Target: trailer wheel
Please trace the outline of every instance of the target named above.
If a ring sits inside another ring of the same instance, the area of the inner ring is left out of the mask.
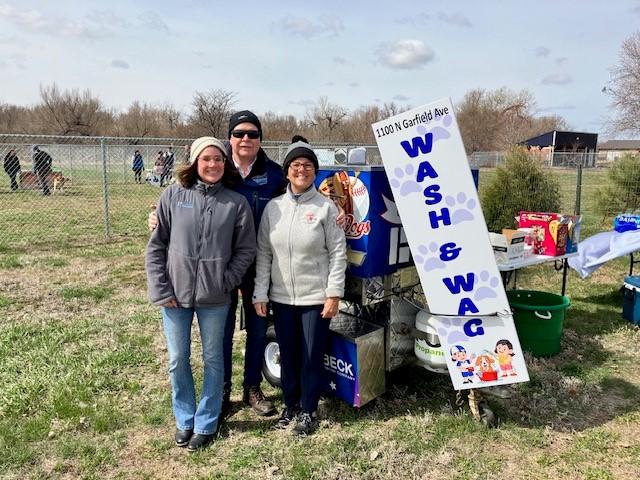
[[[281,387],[281,377],[280,356],[279,345],[276,338],[275,329],[272,324],[267,330],[265,346],[263,356],[263,374],[266,380],[274,387]]]

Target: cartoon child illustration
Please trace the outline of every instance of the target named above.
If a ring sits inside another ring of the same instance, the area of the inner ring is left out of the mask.
[[[517,376],[517,373],[513,367],[512,358],[515,354],[513,352],[513,345],[509,340],[505,339],[500,339],[497,343],[494,351],[497,355],[500,370],[502,371],[501,377],[513,376]]]
[[[453,345],[450,350],[451,359],[455,362],[456,366],[461,373],[463,380],[463,384],[472,383],[472,378],[474,374],[474,368],[469,357],[468,356],[465,348],[459,345]]]
[[[494,381],[498,380],[498,373],[494,367],[496,360],[493,355],[489,352],[485,350],[482,354],[477,357],[475,361],[476,372],[481,381],[485,382]]]

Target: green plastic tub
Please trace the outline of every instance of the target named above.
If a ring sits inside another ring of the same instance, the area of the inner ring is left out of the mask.
[[[569,299],[564,296],[545,292],[529,290],[511,290],[506,293],[513,312],[513,316],[516,328],[522,348],[537,357],[548,357],[559,353],[565,313],[570,304]]]

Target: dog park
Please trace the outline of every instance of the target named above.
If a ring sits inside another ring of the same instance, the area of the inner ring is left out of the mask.
[[[565,291],[572,304],[566,313],[560,353],[549,357],[524,356],[531,381],[515,385],[509,398],[486,396],[499,422],[493,429],[476,420],[456,394],[448,377],[411,364],[388,374],[386,393],[358,409],[330,396],[323,401],[320,430],[302,441],[272,428],[274,419],[259,419],[241,406],[242,387],[234,385],[231,410],[213,447],[189,456],[173,446],[170,391],[166,374],[167,357],[158,310],[147,302],[144,260],[147,233],[146,218],[162,189],[150,184],[135,184],[129,161],[135,147],[97,141],[93,145],[39,141],[41,146],[54,156],[53,168],[67,179],[63,189],[45,197],[36,188],[11,191],[6,176],[0,182],[0,477],[5,478],[170,478],[186,475],[198,478],[448,478],[454,471],[457,478],[519,478],[602,479],[627,478],[640,475],[640,380],[638,374],[639,329],[622,318],[621,285],[630,268],[628,255],[607,263],[585,280],[569,269]],[[583,219],[581,238],[611,229],[612,213],[604,216],[597,208],[597,192],[609,184],[608,168],[544,167],[544,174],[558,180],[561,212],[573,213],[577,206]],[[560,292],[562,277],[550,263],[523,269],[518,274],[518,288]],[[499,173],[495,166],[479,168],[479,198]],[[238,336],[234,353],[234,377],[241,375],[243,335]],[[281,405],[280,389],[267,387],[267,395]],[[265,148],[275,160],[282,146],[266,144]],[[150,153],[174,140],[163,140],[145,147]],[[199,366],[198,335],[194,336],[193,362]]]

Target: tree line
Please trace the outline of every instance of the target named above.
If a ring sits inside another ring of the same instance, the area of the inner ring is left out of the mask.
[[[107,106],[89,90],[62,90],[55,84],[40,87],[40,100],[35,106],[23,106],[0,103],[0,133],[45,134],[71,136],[109,136],[143,138],[193,138],[205,134],[226,139],[229,116],[237,109],[237,92],[221,89],[194,92],[190,112],[184,113],[169,104],[156,105],[134,100],[124,111],[117,111]],[[504,150],[516,143],[549,130],[567,128],[566,122],[559,116],[537,116],[535,100],[532,94],[524,90],[516,92],[505,87],[494,91],[478,89],[468,92],[457,105],[456,117],[468,152]],[[345,142],[357,144],[375,144],[371,124],[412,108],[394,103],[364,106],[351,110],[332,102],[326,97],[319,97],[307,110],[302,118],[270,112],[260,113],[266,140],[288,141],[297,132],[313,142]]]

